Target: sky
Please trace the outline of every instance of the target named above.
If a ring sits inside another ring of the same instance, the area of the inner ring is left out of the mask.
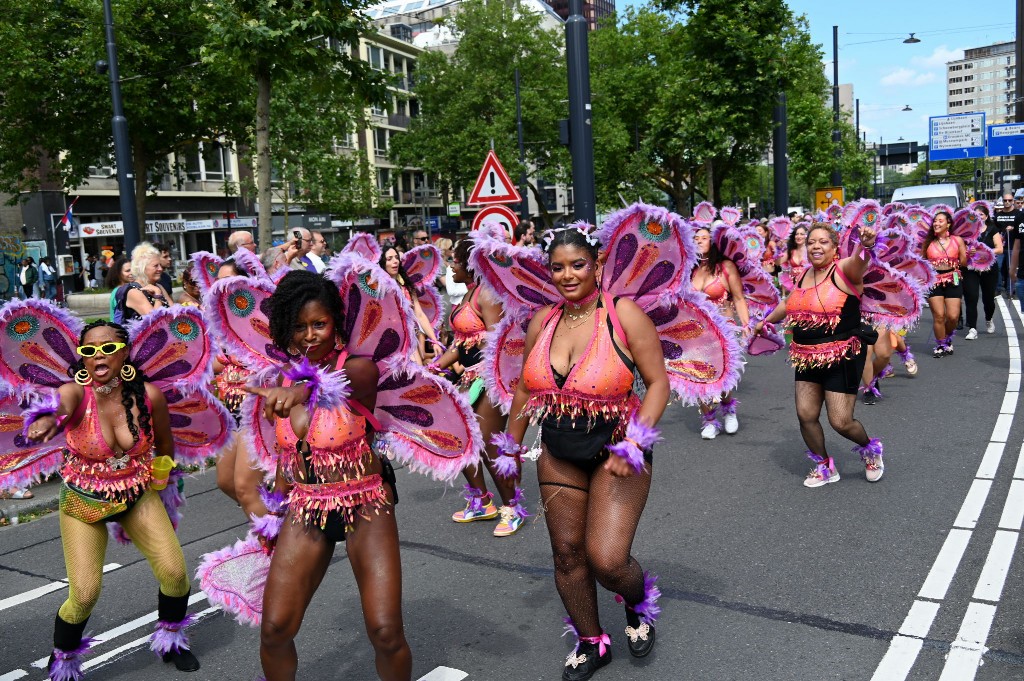
[[[977,3],[947,0],[787,0],[795,15],[806,14],[813,41],[822,46],[827,77],[832,79],[832,26],[838,25],[839,60],[839,83],[852,83],[855,97],[860,99],[861,130],[867,132],[868,142],[896,142],[900,138],[927,144],[929,116],[946,115],[946,62],[962,58],[964,49],[1015,39],[1015,0],[987,0]],[[646,4],[639,0],[617,0],[617,8]],[[902,43],[911,31],[922,41],[916,44]],[[901,111],[908,104],[913,111]]]

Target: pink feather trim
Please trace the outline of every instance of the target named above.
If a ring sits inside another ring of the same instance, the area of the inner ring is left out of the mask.
[[[269,513],[282,514],[287,510],[287,496],[281,492],[268,490],[261,485],[259,489],[260,498]]]
[[[278,536],[284,520],[283,515],[277,515],[268,513],[262,516],[258,516],[254,514],[250,514],[251,524],[253,533],[269,540],[276,538]]]
[[[39,483],[42,479],[58,472],[62,466],[64,461],[63,450],[58,447],[46,452],[42,452],[28,464],[24,464],[0,474],[0,492],[13,492]],[[5,457],[0,453],[0,462]]]
[[[186,376],[169,380],[151,381],[163,391],[173,387],[186,396],[206,389],[213,377],[213,357],[211,346],[210,326],[199,310],[193,307],[184,307],[180,305],[173,305],[166,308],[159,308],[140,318],[128,323],[127,329],[133,354],[138,348],[137,339],[147,330],[162,323],[168,327],[175,318],[184,316],[197,325],[201,331],[200,338],[203,345],[203,354],[194,366],[199,367],[198,371],[193,370]]]
[[[254,536],[250,534],[243,540],[238,540],[231,546],[203,555],[201,563],[196,572],[196,577],[211,604],[218,605],[226,612],[230,613],[240,623],[252,627],[257,627],[261,624],[262,612],[261,608],[262,600],[260,590],[254,593],[250,584],[249,593],[237,593],[245,588],[238,584],[222,584],[217,582],[216,573],[223,564],[247,555],[259,557],[269,563],[270,558]]]
[[[336,371],[332,368],[316,367],[312,366],[307,357],[303,357],[299,365],[292,364],[284,368],[283,375],[294,383],[301,381],[306,381],[311,390],[309,402],[318,407],[330,410],[335,409],[345,404],[351,393],[350,385],[347,377],[343,371]]]

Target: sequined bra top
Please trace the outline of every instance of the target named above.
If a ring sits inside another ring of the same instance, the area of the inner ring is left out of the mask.
[[[723,267],[719,272],[703,285],[702,292],[708,297],[709,301],[717,305],[721,305],[729,301],[730,293],[726,283],[727,275]],[[693,269],[696,273],[697,268]]]
[[[544,320],[543,328],[524,365],[524,385],[531,395],[523,411],[536,421],[547,416],[602,416],[608,418],[616,418],[630,415],[640,404],[633,392],[634,368],[612,340],[612,328],[625,341],[625,336],[614,313],[614,302],[604,293],[596,311],[591,339],[587,348],[564,377],[556,376],[550,358],[552,340],[565,304],[556,305]]]
[[[860,326],[860,311],[859,296],[848,294],[839,287],[835,277],[846,278],[836,265],[832,265],[829,272],[817,285],[803,288],[798,285],[792,291],[786,302],[788,324],[794,331],[794,340],[809,336],[816,337],[849,331]],[[847,281],[847,286],[854,290],[853,286]],[[813,267],[808,270],[813,275]]]
[[[126,451],[118,453],[108,443],[103,435],[97,402],[92,386],[85,386],[80,420],[66,432],[67,451],[60,475],[67,482],[87,491],[112,499],[130,498],[141,494],[148,485],[151,477],[150,465],[154,443],[153,435],[138,425],[139,439]],[[121,403],[111,404],[112,409],[123,410]],[[147,396],[146,405],[152,415],[152,406]]]
[[[366,474],[366,465],[372,461],[372,452],[367,441],[367,420],[347,404],[334,409],[312,408],[305,440],[300,440],[293,430],[291,418],[276,418],[275,429],[280,463],[286,476],[292,483],[288,499],[295,515],[305,522],[325,528],[329,513],[337,511],[342,514],[346,527],[351,527],[361,507],[379,507],[387,503],[380,474]],[[342,370],[348,352],[342,352],[336,363],[336,370]],[[292,384],[286,377],[281,386]]]
[[[452,311],[449,320],[455,343],[461,347],[468,348],[480,345],[487,330],[486,325],[479,310],[478,300],[480,288],[478,285],[473,291],[468,301],[461,304]]]
[[[960,266],[959,251],[958,245],[955,239],[950,237],[944,249],[937,239],[932,241],[929,245],[926,251],[926,257],[937,270],[947,270],[954,269],[958,270]]]

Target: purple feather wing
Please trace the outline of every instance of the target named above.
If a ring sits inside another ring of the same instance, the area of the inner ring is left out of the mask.
[[[407,357],[415,337],[412,307],[399,285],[376,264],[353,252],[343,252],[330,260],[328,276],[338,285],[343,307],[343,331],[348,340],[347,346],[351,355],[370,358],[379,365],[395,356]]]
[[[407,463],[412,469],[442,480],[451,480],[465,468],[478,462],[483,443],[476,417],[471,407],[451,384],[417,366],[408,364],[402,367],[385,371],[378,383],[375,414],[381,424],[383,438],[388,449],[400,460]]]
[[[236,263],[251,276],[266,279],[271,279],[261,259],[249,250],[241,247],[233,256]],[[286,274],[289,268],[281,268]]]
[[[680,294],[681,289],[689,286],[690,274],[696,262],[696,249],[693,239],[694,228],[677,215],[659,207],[636,203],[609,216],[597,235],[607,254],[601,281],[604,290],[613,296],[624,296],[632,299],[645,310],[669,302]]]
[[[680,298],[679,300],[648,311],[661,341],[671,387],[684,402],[709,401],[734,388],[739,383],[742,355],[733,328],[710,304],[695,298]]]
[[[755,230],[744,227],[731,227],[723,223],[714,229],[712,239],[722,254],[734,263],[741,276],[741,284],[751,313],[762,312],[779,304],[781,297],[771,277],[763,269],[761,262],[764,246]]]
[[[967,267],[972,270],[982,272],[989,270],[995,264],[996,258],[995,254],[988,246],[980,242],[972,244],[972,250],[968,258]]]
[[[11,301],[0,308],[0,378],[16,390],[33,386],[57,388],[69,380],[68,368],[77,362],[76,346],[83,325],[75,316],[45,301],[31,299],[23,301]]]
[[[241,420],[239,431],[239,436],[244,438],[251,465],[263,471],[266,479],[272,480],[276,474],[278,463],[278,453],[275,424],[264,417],[264,398],[250,393],[243,400],[240,408]],[[250,384],[271,385],[276,384],[276,380],[269,383],[262,382],[257,379]]]
[[[728,206],[721,208],[719,212],[720,217],[724,223],[730,226],[734,226],[738,224],[743,217],[743,213],[739,208]]]
[[[24,419],[22,415],[22,401],[16,394],[8,394],[0,400],[0,492],[10,492],[25,488],[58,471],[63,463],[63,449],[66,440],[62,431],[47,443],[35,444],[25,439],[22,434]]]
[[[181,386],[163,389],[167,400],[171,430],[175,447],[175,461],[189,465],[202,465],[206,459],[215,455],[224,447],[233,431],[234,422],[226,408],[203,387],[196,388],[192,386],[187,390]]]
[[[353,253],[373,263],[378,263],[382,254],[380,245],[374,236],[369,234],[360,232],[354,235],[342,250],[342,253]]]
[[[879,224],[879,220],[882,216],[882,212],[881,207],[877,201],[869,199],[863,199],[858,201],[852,202],[842,207],[840,214],[840,219],[843,225],[850,227],[861,228],[859,227],[877,228]]]
[[[203,312],[204,317],[216,333],[218,340],[230,354],[241,359],[250,369],[260,370],[274,363],[286,363],[290,359],[274,345],[270,336],[268,316],[268,301],[276,287],[272,282],[246,277],[231,277],[215,282],[207,299]]]
[[[414,286],[419,289],[423,286],[433,285],[439,274],[443,264],[440,252],[434,245],[426,244],[409,250],[403,257],[403,268]]]
[[[532,310],[558,302],[562,299],[551,282],[546,257],[539,248],[517,247],[495,237],[484,230],[478,230],[469,235],[475,244],[470,256],[470,265],[473,270],[502,302],[506,310]]]
[[[223,263],[223,259],[216,254],[204,251],[199,251],[194,253],[191,257],[193,264],[193,276],[201,292],[201,296],[205,299],[209,291],[213,284],[217,279],[220,267]]]
[[[916,324],[921,314],[924,299],[920,288],[908,276],[881,262],[874,259],[863,277],[864,289],[861,299],[861,314],[873,324],[896,331],[910,329]]]
[[[694,208],[694,213],[691,221],[703,225],[709,224],[715,220],[717,214],[717,210],[713,204],[707,201],[704,201],[697,204]]]
[[[424,284],[418,291],[418,300],[423,311],[435,332],[439,329],[444,318],[445,308],[443,299],[434,285]]]
[[[175,305],[154,311],[130,325],[129,331],[132,341],[132,361],[148,380],[163,388],[172,384],[201,387],[207,384],[212,376],[212,364],[211,341],[206,322],[198,308]]]
[[[769,324],[765,324],[761,332],[750,336],[747,347],[747,353],[752,356],[768,355],[773,354],[785,346],[784,338],[778,333],[774,325]]]
[[[792,221],[787,217],[777,217],[772,219],[768,223],[768,227],[772,235],[775,240],[784,244],[788,239],[789,235],[793,228]]]
[[[482,374],[485,380],[489,397],[504,413],[508,413],[522,373],[524,357],[526,333],[531,317],[527,312],[517,315],[507,313],[492,331],[488,333],[484,347],[483,368]]]
[[[251,533],[243,540],[238,540],[231,546],[202,556],[202,561],[195,576],[209,601],[234,616],[239,623],[257,628],[261,623],[264,591],[272,557],[266,553],[256,537]]]
[[[906,208],[906,204],[899,202],[893,202],[885,205],[882,209],[882,215],[887,216],[898,213],[902,211]]]
[[[747,275],[742,278],[741,282],[748,307],[751,313],[764,312],[777,306],[781,301],[781,296],[773,281],[772,277],[759,267],[750,269]]]
[[[977,241],[982,231],[985,227],[985,224],[981,217],[971,208],[964,208],[956,212],[951,230],[951,234],[961,237],[967,244]]]

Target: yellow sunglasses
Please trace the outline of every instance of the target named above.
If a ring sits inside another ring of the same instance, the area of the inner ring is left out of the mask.
[[[83,357],[93,357],[98,353],[107,356],[111,355],[120,350],[126,347],[126,343],[122,342],[109,342],[99,345],[84,345],[77,347],[77,353]]]

